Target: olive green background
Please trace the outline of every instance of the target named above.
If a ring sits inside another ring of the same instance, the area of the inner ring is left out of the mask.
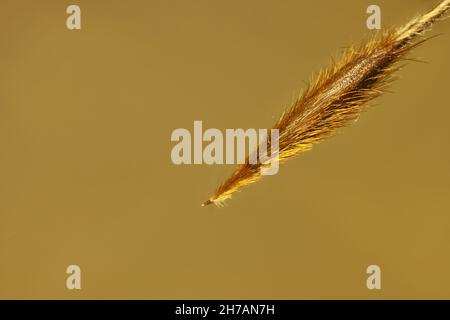
[[[237,194],[224,208],[199,206],[233,170],[233,165],[172,165],[170,133],[177,128],[192,128],[194,120],[202,120],[205,128],[269,128],[309,78],[349,44],[358,42],[374,33],[366,29],[367,5],[381,5],[383,28],[398,25],[438,3],[426,0],[366,1],[235,0],[155,1],[33,1],[1,0],[0,15],[0,298],[59,298],[216,299],[419,298],[450,298],[450,131],[449,120],[450,20],[440,23],[429,35],[442,34],[417,49],[412,56],[428,63],[411,62],[400,74],[400,80],[351,126],[280,168],[279,175],[268,177]],[[72,263],[82,267],[82,290],[66,290],[66,267]],[[67,5],[79,4],[82,11],[82,31],[66,30]],[[382,266],[382,290],[366,289],[366,268],[373,263]]]

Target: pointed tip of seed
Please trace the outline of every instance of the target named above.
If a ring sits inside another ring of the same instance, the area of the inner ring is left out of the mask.
[[[203,207],[209,205],[213,203],[213,200],[212,202],[209,198],[208,200],[204,202],[201,206]]]

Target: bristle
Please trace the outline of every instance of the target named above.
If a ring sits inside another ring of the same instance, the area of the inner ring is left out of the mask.
[[[313,145],[321,141],[332,134],[335,130],[344,126],[357,118],[361,111],[367,103],[383,93],[387,84],[392,80],[392,76],[398,69],[398,62],[415,47],[423,42],[423,33],[431,27],[433,23],[444,17],[450,8],[450,0],[444,0],[435,8],[422,16],[413,19],[403,27],[396,30],[385,32],[357,48],[353,47],[347,49],[339,62],[333,64],[319,75],[307,88],[289,110],[285,111],[273,128],[279,130],[279,160],[284,161],[304,151],[311,149]],[[234,172],[204,204],[213,203],[220,206],[237,190],[260,179],[263,164],[250,164],[247,159],[246,163],[238,166]]]

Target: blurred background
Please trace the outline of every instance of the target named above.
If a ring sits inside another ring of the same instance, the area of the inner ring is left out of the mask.
[[[376,31],[366,29],[367,7],[374,3],[381,7],[383,29],[399,25],[434,6],[438,1],[425,0],[365,1],[238,0],[64,1],[1,0],[0,19],[0,299],[64,299],[333,299],[450,298],[450,176],[449,119],[450,21],[441,22],[428,35],[439,35],[415,50],[411,56],[427,63],[409,62],[399,74],[400,80],[351,126],[281,167],[277,175],[268,177],[236,194],[225,208],[199,207],[235,167],[230,165],[174,165],[170,159],[170,133],[177,128],[192,128],[194,120],[202,120],[204,128],[270,128],[314,73],[324,67],[347,46],[368,38]],[[82,267],[81,290],[66,289],[66,268],[73,263]],[[81,6],[81,30],[66,29],[66,7],[73,3]],[[366,289],[366,268],[375,263],[382,270],[381,290]]]

